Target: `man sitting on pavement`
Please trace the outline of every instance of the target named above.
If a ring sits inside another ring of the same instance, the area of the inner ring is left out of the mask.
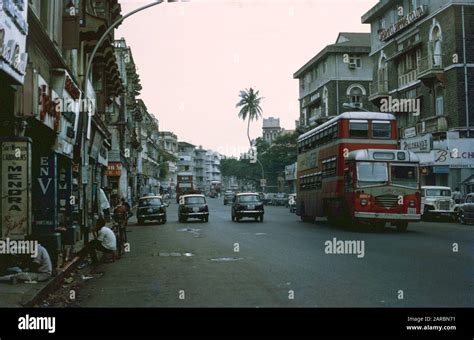
[[[105,225],[105,221],[103,217],[99,217],[96,224],[96,228],[94,233],[95,239],[89,242],[87,249],[91,257],[93,265],[98,263],[96,251],[100,251],[104,253],[116,252],[116,238],[114,232],[109,228]]]
[[[45,281],[51,278],[52,274],[52,264],[51,259],[46,249],[42,245],[38,243],[37,252],[37,256],[33,258],[33,259],[29,267],[25,272],[21,272],[14,274],[7,275],[0,277],[0,282],[10,282],[16,285],[17,281],[24,282],[24,281],[31,282],[35,281],[40,282]]]

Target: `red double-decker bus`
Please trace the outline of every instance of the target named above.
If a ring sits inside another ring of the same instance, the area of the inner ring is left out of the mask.
[[[298,142],[298,168],[296,213],[305,221],[313,220],[317,217],[327,217],[331,224],[357,224],[361,222],[380,228],[388,221],[402,231],[406,230],[409,222],[420,220],[420,213],[419,160],[415,154],[408,151],[398,150],[398,141],[396,119],[392,114],[373,112],[346,112],[332,119],[299,137]]]

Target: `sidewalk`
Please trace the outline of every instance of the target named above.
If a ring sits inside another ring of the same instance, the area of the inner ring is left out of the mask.
[[[0,308],[30,307],[37,304],[43,300],[50,294],[59,288],[63,283],[64,278],[74,271],[81,262],[84,257],[83,250],[84,245],[82,240],[75,244],[74,248],[76,256],[69,262],[61,265],[57,271],[57,275],[49,280],[44,282],[32,283],[17,283],[15,286],[7,283],[0,283]],[[136,217],[135,206],[132,211],[134,211],[134,215],[129,220],[129,224],[136,224],[137,220]],[[93,239],[93,236],[91,232],[89,239]],[[111,227],[111,223],[107,223],[107,226]]]
[[[76,268],[82,258],[83,242],[82,240],[74,245],[75,254],[74,258],[66,263],[61,263],[56,275],[47,281],[34,283],[26,283],[18,282],[15,286],[8,283],[0,283],[0,308],[5,308],[26,307],[31,306],[41,300],[60,286],[63,280],[70,272]]]

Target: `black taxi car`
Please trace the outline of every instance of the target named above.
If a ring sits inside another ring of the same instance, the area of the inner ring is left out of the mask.
[[[246,217],[255,219],[255,221],[263,222],[264,218],[264,204],[261,199],[260,195],[257,193],[238,193],[234,198],[232,206],[232,210],[231,215],[232,221],[236,221],[239,222],[242,218]]]
[[[147,220],[156,220],[160,223],[164,224],[167,220],[167,216],[166,209],[168,204],[164,202],[162,196],[146,196],[139,199],[137,209],[137,218],[138,224],[143,224]]]
[[[192,218],[199,219],[204,222],[209,222],[209,209],[206,200],[205,196],[201,194],[190,194],[188,195],[182,195],[179,201],[178,216],[179,222],[187,222],[188,219]]]

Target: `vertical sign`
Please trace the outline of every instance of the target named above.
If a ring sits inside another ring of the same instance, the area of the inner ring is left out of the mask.
[[[36,232],[43,233],[53,232],[57,227],[58,214],[57,213],[58,208],[57,204],[58,194],[57,171],[57,153],[53,153],[49,155],[43,155],[39,157],[39,162],[38,166],[35,166],[34,183],[34,196],[35,222]]]
[[[31,232],[30,209],[30,182],[31,184],[30,169],[31,145],[29,141],[18,138],[14,141],[1,141],[1,171],[0,175],[1,189],[1,206],[0,237],[3,239],[7,238],[14,239],[22,239]]]
[[[63,222],[70,221],[71,215],[71,207],[70,200],[72,193],[72,168],[69,160],[64,157],[60,156],[62,158],[60,162],[58,173],[58,208],[59,212],[63,218]]]

